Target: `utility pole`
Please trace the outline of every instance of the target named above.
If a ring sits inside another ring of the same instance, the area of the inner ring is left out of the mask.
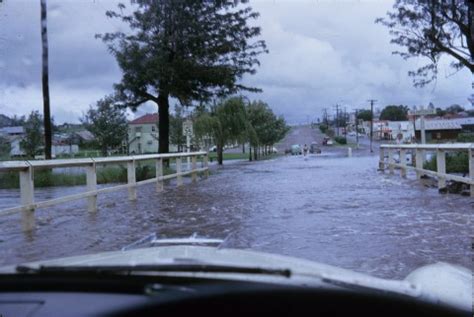
[[[45,139],[45,159],[51,159],[52,155],[52,135],[51,122],[50,105],[49,82],[48,55],[48,49],[47,26],[47,9],[46,0],[41,0],[40,4],[41,10],[41,30],[42,52],[42,82],[43,104],[44,135]]]
[[[358,109],[356,109],[355,112],[355,122],[356,138],[356,143],[358,149],[359,147],[359,137],[358,133],[359,135],[358,128]]]
[[[335,121],[336,125],[336,135],[339,136],[339,105],[337,104],[335,105],[336,109],[336,117]]]
[[[371,117],[370,134],[370,152],[373,153],[373,149],[372,145],[373,139],[373,121],[374,117],[373,110],[374,103],[378,100],[372,99],[367,100],[370,102],[371,106]]]

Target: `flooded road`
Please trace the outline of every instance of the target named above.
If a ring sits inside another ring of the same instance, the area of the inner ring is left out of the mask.
[[[457,195],[441,195],[434,189],[424,187],[411,176],[407,179],[377,172],[377,157],[362,149],[351,158],[344,157],[345,150],[341,148],[323,149],[323,154],[305,159],[301,156],[289,156],[258,162],[242,162],[214,169],[209,178],[177,188],[170,184],[163,193],[155,194],[153,184],[137,188],[138,200],[134,202],[127,201],[126,191],[99,195],[99,211],[95,214],[87,213],[85,201],[74,202],[48,209],[36,210],[37,227],[33,233],[26,235],[21,232],[20,216],[16,215],[0,218],[0,265],[43,259],[113,250],[117,250],[151,233],[156,233],[160,237],[185,237],[196,233],[200,236],[222,238],[230,235],[228,246],[293,256],[321,262],[381,277],[402,278],[421,265],[442,261],[459,264],[472,269],[471,238],[473,234],[473,200]],[[321,136],[307,127],[292,132],[279,148],[283,148],[292,143],[308,143]]]

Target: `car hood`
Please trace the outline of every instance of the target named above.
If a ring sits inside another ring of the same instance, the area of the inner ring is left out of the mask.
[[[49,266],[95,266],[157,264],[184,263],[197,263],[282,269],[289,269],[292,273],[290,278],[279,276],[243,274],[213,273],[160,273],[158,274],[203,276],[207,278],[221,278],[267,282],[322,287],[338,287],[396,293],[412,297],[432,303],[447,305],[468,311],[472,309],[472,272],[465,268],[441,262],[416,269],[403,280],[387,280],[316,262],[278,255],[245,250],[227,249],[199,246],[162,246],[132,250],[107,252],[27,263],[22,264],[30,267]],[[0,273],[15,273],[15,266],[0,267]]]

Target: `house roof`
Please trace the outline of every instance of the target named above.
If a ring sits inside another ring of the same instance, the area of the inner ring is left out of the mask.
[[[156,113],[150,114],[152,113],[148,113],[144,115],[129,122],[129,124],[154,124],[158,123],[158,114]]]
[[[461,125],[465,120],[456,119],[446,120],[440,119],[442,120],[425,120],[425,130],[460,130],[462,129]],[[416,130],[420,130],[421,128],[420,123],[420,119],[417,119],[415,124],[416,128]]]
[[[81,130],[74,133],[75,135],[79,136],[82,140],[86,141],[90,141],[94,139],[94,135],[89,131],[85,130]]]
[[[10,127],[6,127],[0,128],[0,134],[23,134],[24,132],[24,130],[22,126],[14,126]]]

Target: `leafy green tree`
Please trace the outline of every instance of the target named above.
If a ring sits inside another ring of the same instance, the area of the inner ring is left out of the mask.
[[[372,119],[372,114],[370,110],[360,110],[362,111],[358,111],[357,118],[358,119],[365,121],[371,121]]]
[[[446,110],[441,109],[441,108],[438,107],[434,110],[436,110],[436,115],[442,117],[447,113]]]
[[[413,77],[415,87],[421,87],[437,79],[439,59],[444,55],[452,57],[455,61],[451,63],[451,67],[456,71],[465,67],[474,74],[474,6],[472,1],[460,0],[396,0],[392,12],[388,12],[386,19],[380,18],[375,21],[388,27],[393,38],[390,42],[406,48],[406,50],[392,52],[406,59],[417,57],[425,57],[429,63],[413,71],[409,71],[409,76]]]
[[[194,128],[197,138],[202,138],[210,135],[216,143],[217,151],[217,160],[219,165],[223,165],[223,150],[225,145],[229,143],[240,142],[246,131],[245,107],[242,98],[235,97],[223,100],[222,100],[215,106],[211,107],[210,111],[203,112],[195,119]]]
[[[268,148],[283,138],[289,130],[289,129],[283,117],[277,117],[266,103],[262,101],[253,101],[247,105],[246,112],[248,122],[250,127],[249,131],[251,132],[248,136],[249,143],[254,149],[254,159],[258,159],[258,148],[263,147],[265,152],[267,152]]]
[[[465,111],[465,109],[461,106],[457,104],[454,104],[446,108],[446,113],[455,114]]]
[[[127,138],[128,124],[124,111],[124,110],[114,106],[113,101],[111,97],[105,97],[97,102],[95,107],[91,106],[87,112],[81,120],[87,130],[94,135],[96,143],[100,149],[103,156],[107,156],[110,149],[118,147]]]
[[[42,123],[43,119],[41,114],[37,111],[32,111],[29,115],[24,125],[25,135],[24,139],[20,142],[20,146],[27,158],[33,158],[40,153],[44,145],[44,141],[42,133]]]
[[[403,121],[407,120],[408,108],[407,106],[400,105],[398,106],[394,105],[390,105],[385,107],[382,111],[380,115],[380,120],[399,121]]]
[[[249,7],[242,7],[248,0],[226,0],[206,1],[184,0],[177,1],[163,0],[131,0],[136,10],[130,15],[125,14],[124,5],[119,4],[119,11],[107,11],[107,17],[119,19],[128,24],[131,30],[129,34],[120,32],[98,35],[108,46],[123,72],[122,81],[115,85],[117,98],[122,106],[134,109],[146,102],[150,101],[158,104],[159,120],[159,153],[169,152],[169,98],[173,97],[179,100],[182,105],[188,106],[194,101],[206,101],[216,96],[227,96],[240,90],[259,91],[259,89],[244,86],[238,81],[246,74],[254,74],[259,63],[257,58],[259,54],[267,52],[265,42],[256,39],[262,30],[249,21],[257,19],[259,15]]]

